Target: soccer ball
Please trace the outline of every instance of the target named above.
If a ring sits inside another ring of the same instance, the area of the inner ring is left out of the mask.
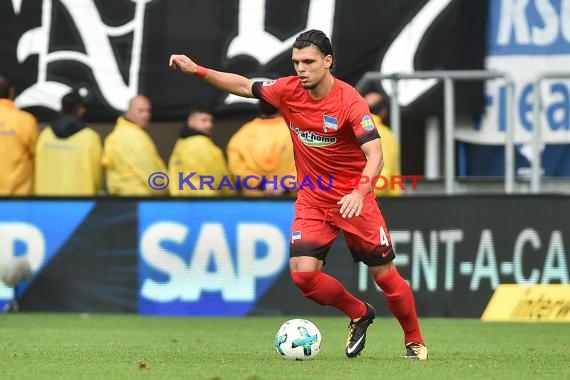
[[[278,353],[283,359],[296,360],[311,360],[317,355],[320,350],[322,340],[322,336],[318,328],[310,321],[303,319],[293,319],[285,322],[279,329],[275,338],[275,347]]]

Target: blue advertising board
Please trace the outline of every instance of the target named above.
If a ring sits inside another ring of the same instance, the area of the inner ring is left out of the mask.
[[[34,277],[28,281],[21,283],[18,287],[18,293],[23,294],[34,278],[39,275],[65,242],[72,238],[76,229],[95,205],[95,201],[73,201],[53,202],[43,201],[31,203],[18,201],[2,201],[0,215],[0,266],[12,257],[26,256],[33,271]],[[0,308],[14,298],[14,289],[0,282]]]
[[[285,269],[288,262],[288,244],[293,211],[292,202],[274,202],[268,201],[254,202],[194,201],[196,202],[147,202],[139,204],[139,310],[140,314],[181,315],[246,315],[249,311]]]

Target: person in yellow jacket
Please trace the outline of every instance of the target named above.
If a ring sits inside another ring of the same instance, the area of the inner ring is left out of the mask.
[[[236,185],[228,169],[226,160],[222,150],[211,140],[211,134],[213,127],[213,115],[205,109],[197,108],[192,108],[189,113],[186,122],[181,129],[179,137],[172,152],[169,162],[170,194],[177,197],[188,196],[227,196],[236,194]]]
[[[392,131],[384,124],[383,120],[387,117],[388,111],[388,102],[379,92],[369,92],[363,96],[368,104],[373,115],[371,115],[381,137],[384,166],[381,173],[383,177],[377,181],[375,191],[376,196],[401,196],[401,191],[400,187],[397,183],[401,174],[399,162],[400,156],[400,145]]]
[[[103,176],[101,162],[102,147],[100,135],[91,128],[86,127],[82,119],[86,111],[83,98],[76,92],[67,93],[62,99],[60,115],[52,122],[51,126],[44,128],[40,134],[36,148],[35,191],[37,195],[75,196],[93,196],[101,191],[103,183]]]
[[[119,117],[111,134],[105,139],[103,152],[102,163],[105,170],[107,186],[107,190],[110,195],[127,196],[160,196],[168,194],[168,190],[159,186],[152,186],[164,184],[164,180],[153,182],[149,179],[155,172],[166,173],[166,167],[158,152],[154,143],[145,129],[149,124],[151,119],[151,102],[146,96],[138,95],[129,101],[128,109],[123,116]]]
[[[15,88],[10,77],[0,72],[0,180],[0,196],[8,196],[13,195],[24,196],[33,194],[34,170],[34,154],[39,131],[35,117],[28,113],[17,108],[13,101],[15,97]]]
[[[247,186],[242,186],[242,195],[247,196],[278,196],[286,193],[295,194],[295,191],[288,191],[296,186],[296,170],[294,161],[293,148],[289,130],[285,121],[274,106],[264,101],[260,100],[258,107],[259,116],[241,127],[232,137],[227,146],[228,164],[233,175],[242,179],[249,175],[262,179],[256,183],[247,180]]]

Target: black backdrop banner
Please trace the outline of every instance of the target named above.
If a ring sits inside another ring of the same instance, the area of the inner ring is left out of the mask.
[[[252,105],[228,96],[194,78],[186,77],[168,68],[169,54],[186,53],[202,65],[220,70],[236,72],[251,78],[266,78],[293,74],[290,51],[293,40],[303,30],[314,28],[323,30],[331,38],[335,52],[335,74],[353,85],[368,71],[392,72],[440,69],[482,69],[484,65],[487,1],[452,0],[433,1],[421,0],[368,0],[364,1],[336,0],[243,0],[223,1],[195,0],[177,1],[155,0],[52,0],[34,1],[8,0],[0,3],[0,69],[15,78],[19,105],[46,117],[58,109],[61,96],[73,88],[87,96],[90,121],[111,121],[124,110],[130,97],[137,93],[147,94],[153,102],[154,120],[178,120],[186,114],[189,105],[198,103],[224,113],[251,109]],[[403,94],[405,111],[420,116],[434,112],[442,98],[434,85],[421,88],[408,87]],[[481,108],[482,84],[458,85],[459,110],[477,111]],[[469,90],[470,97],[460,95]]]

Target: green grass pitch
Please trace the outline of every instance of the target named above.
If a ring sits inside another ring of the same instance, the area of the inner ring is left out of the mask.
[[[204,318],[164,318],[118,315],[37,314],[17,313],[0,315],[0,379],[9,379],[288,379],[519,379],[570,379],[570,324],[486,323],[471,319],[422,319],[421,323],[430,354],[427,362],[404,360],[401,330],[393,318],[377,318],[369,330],[365,349],[360,357],[352,359],[345,358],[344,349],[348,320],[340,317],[307,317],[319,327],[323,336],[321,351],[314,360],[299,362],[282,360],[277,354],[273,344],[276,331],[288,317]]]

